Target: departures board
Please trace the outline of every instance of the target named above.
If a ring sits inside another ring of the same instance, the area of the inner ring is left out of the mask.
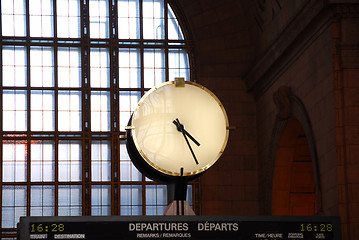
[[[196,240],[209,240],[213,239],[224,240],[319,240],[341,240],[340,217],[309,216],[311,217],[273,216],[134,216],[128,217],[120,216],[98,217],[82,216],[84,217],[21,217],[18,227],[18,240],[42,239],[51,240],[59,239],[66,240],[76,240],[80,239],[95,240],[148,240],[171,239]]]

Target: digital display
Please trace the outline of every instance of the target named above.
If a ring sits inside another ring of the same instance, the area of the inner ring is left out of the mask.
[[[283,239],[294,240],[308,240],[313,239],[340,240],[341,236],[339,217],[292,217],[270,216],[168,216],[158,216],[150,217],[146,216],[130,217],[121,217],[117,216],[105,217],[22,217],[18,226],[18,240],[43,239],[51,240],[56,239],[87,239],[91,240],[100,239],[106,240],[159,239],[177,239],[200,240],[210,239],[233,240],[243,239],[244,240],[279,240]]]

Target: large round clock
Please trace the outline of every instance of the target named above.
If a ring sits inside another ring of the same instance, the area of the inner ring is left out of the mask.
[[[148,177],[155,180],[164,181],[169,181],[179,176],[185,176],[190,179],[195,177],[202,173],[212,166],[219,158],[222,154],[227,143],[229,132],[227,115],[223,106],[217,97],[208,89],[194,82],[182,81],[168,81],[150,90],[142,97],[132,115],[127,128],[127,148],[132,161],[137,168]]]

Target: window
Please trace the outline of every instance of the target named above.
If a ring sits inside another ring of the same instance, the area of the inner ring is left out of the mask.
[[[1,66],[0,87],[0,159],[1,175],[0,190],[1,218],[0,237],[14,238],[18,217],[27,215],[40,216],[119,215],[153,215],[162,214],[167,206],[167,186],[151,181],[141,174],[132,164],[126,151],[125,142],[120,136],[125,134],[125,127],[141,96],[153,86],[176,77],[184,77],[186,81],[193,78],[190,42],[186,38],[168,0],[1,0],[0,41]],[[190,183],[188,194],[190,204],[195,206],[196,196],[196,183]]]

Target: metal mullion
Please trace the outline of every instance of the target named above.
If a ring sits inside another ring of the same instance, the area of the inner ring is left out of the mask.
[[[88,38],[89,36],[89,10],[88,1],[86,0],[80,0],[80,5],[81,11],[80,9],[81,19],[81,39]]]
[[[78,39],[75,39],[80,43],[66,42],[61,42],[61,39],[57,39],[56,41],[57,41],[55,45],[59,47],[58,48],[64,47],[68,47],[70,48],[72,47],[77,48],[81,48],[81,44],[80,41],[82,40]]]
[[[140,69],[141,75],[140,73],[141,83],[140,89],[141,93],[141,96],[143,96],[145,91],[144,90],[144,51],[143,44],[144,46],[143,31],[143,1],[141,0],[139,0],[139,11],[140,17],[139,15],[140,23],[140,46],[138,46],[140,49]]]
[[[121,185],[143,185],[143,181],[121,181]]]
[[[27,185],[27,207],[26,212],[27,210],[27,216],[30,216],[31,211],[31,184],[31,157],[30,159],[31,153],[31,140],[29,135],[28,133],[26,145],[27,151],[27,157],[26,155],[27,160],[26,163],[28,167],[27,168],[27,177],[26,181]]]
[[[25,6],[26,10],[26,40],[29,41],[30,33],[30,21],[29,6],[29,1],[31,0],[26,0]]]
[[[54,69],[54,88],[51,89],[54,91],[54,104],[55,110],[54,108],[55,113],[55,117],[54,121],[55,126],[54,131],[55,129],[55,133],[58,133],[58,121],[59,123],[58,114],[58,76],[58,48],[57,46],[53,46],[53,51],[54,61],[53,65]]]
[[[110,48],[108,47],[112,45],[113,44],[109,41],[108,41],[100,43],[94,43],[92,40],[89,44],[90,48],[100,48],[98,49],[106,48]]]
[[[117,216],[121,214],[120,207],[120,189],[121,183],[120,185],[119,181],[115,183],[114,183],[113,187],[113,191],[114,197],[113,196],[114,202],[110,204],[114,206],[113,216],[114,215],[116,215]]]
[[[110,60],[110,68],[111,90],[112,88],[111,95],[111,122],[110,120],[111,126],[112,137],[111,146],[111,156],[112,154],[111,161],[112,170],[111,173],[111,180],[116,183],[112,185],[111,190],[111,200],[112,198],[111,205],[111,210],[113,215],[119,215],[120,213],[119,207],[120,202],[118,194],[119,187],[117,183],[119,178],[120,167],[119,160],[119,133],[118,135],[119,129],[119,93],[118,89],[119,85],[118,59],[118,48],[114,45],[110,45],[110,52],[111,55]],[[115,43],[115,41],[112,42]]]
[[[89,52],[90,50],[88,46],[83,46],[82,51],[82,88],[81,86],[82,92],[82,101],[83,123],[82,130],[85,132],[89,132],[90,126],[90,118],[89,114],[90,108],[90,96],[91,92],[89,86],[90,77],[89,62]]]
[[[111,115],[114,115],[112,116],[111,117],[111,126],[112,132],[117,133],[119,132],[119,92],[118,88],[114,88],[113,90],[112,88],[112,95],[111,93],[112,98],[111,111]],[[118,79],[117,77],[116,79]]]
[[[90,94],[88,90],[84,91],[83,96],[85,96],[85,98],[83,98],[83,120],[84,118],[83,125],[83,131],[85,132],[84,136],[83,145],[83,151],[82,153],[83,157],[82,161],[83,165],[82,164],[83,174],[84,194],[85,194],[83,202],[83,215],[91,215],[91,182],[92,184],[91,177],[91,137],[89,133],[90,123],[90,108],[89,104]],[[85,127],[85,126],[87,122],[87,127]],[[84,99],[87,98],[87,100]]]
[[[145,217],[146,213],[146,205],[147,207],[146,200],[146,189],[147,183],[144,181],[142,184],[142,215],[144,215]]]
[[[164,65],[165,71],[165,81],[170,81],[175,79],[169,79],[169,49],[167,44],[165,47],[165,67]]]
[[[89,36],[89,4],[87,0],[80,0],[81,14],[81,63],[82,81],[81,85],[82,97],[82,130],[83,134],[82,157],[82,184],[83,186],[82,215],[86,216],[91,214],[91,197],[90,162],[90,137],[89,133],[90,129],[90,94],[89,83],[90,79],[89,68],[90,41]]]
[[[168,46],[168,1],[166,0],[164,0],[163,5],[164,3],[164,15],[165,31],[165,40]]]
[[[123,92],[127,91],[128,92],[137,92],[144,91],[148,91],[152,88],[119,88],[119,91]]]
[[[54,34],[55,42],[57,42],[57,0],[53,0],[53,22],[54,26],[53,24],[54,30],[53,28]]]
[[[140,90],[141,92],[141,96],[143,96],[145,91],[144,90],[144,49],[142,46],[140,49],[140,70],[141,74],[140,72],[141,82]]]
[[[90,143],[88,138],[84,138],[83,151],[83,176],[84,192],[83,211],[83,215],[87,216],[91,214],[91,190],[90,192],[91,186],[91,179],[90,181],[91,176],[90,167],[90,151]]]
[[[55,157],[54,161],[55,167],[55,173],[54,179],[55,185],[55,189],[54,216],[58,216],[59,203],[58,198],[59,200],[59,169],[58,148],[59,143],[58,132],[58,125],[59,121],[58,116],[58,61],[57,28],[57,0],[53,0],[53,15],[54,31],[54,35],[55,43],[53,47],[54,64],[54,78],[55,86],[54,93],[55,110],[54,108],[55,114],[55,120],[54,118],[55,124],[55,137],[54,141],[55,145]]]
[[[147,49],[163,49],[167,46],[164,46],[167,44],[159,45],[152,45],[144,44],[142,47],[142,48]],[[148,41],[144,40],[145,41],[147,42]],[[178,48],[177,46],[176,48]]]
[[[111,21],[109,25],[113,28],[112,29],[110,36],[112,36],[112,39],[110,39],[109,53],[110,55],[110,79],[111,81],[110,86],[112,90],[111,97],[112,101],[111,108],[111,121],[111,131],[113,132],[119,130],[119,103],[118,105],[119,99],[119,95],[118,91],[119,85],[118,57],[118,35],[117,12],[117,0],[115,0],[109,3],[110,9],[110,15],[111,15],[110,19]],[[116,126],[113,124],[116,123]]]
[[[27,61],[26,65],[27,73],[27,85],[26,89],[27,93],[26,99],[27,97],[27,131],[26,129],[27,135],[27,141],[26,146],[28,150],[27,153],[27,178],[26,182],[27,190],[26,188],[27,193],[26,214],[28,216],[30,216],[30,211],[31,205],[30,207],[31,199],[31,157],[30,159],[31,154],[30,141],[31,141],[30,137],[31,131],[30,133],[31,125],[31,104],[30,77],[30,64],[31,66],[30,59],[30,25],[29,0],[26,0],[26,55]]]
[[[82,91],[83,88],[81,87],[72,87],[74,88],[70,87],[57,87],[56,89],[59,91]]]
[[[111,211],[111,215],[118,215],[118,206],[117,202],[115,205],[116,194],[115,193],[115,185],[117,185],[113,182],[110,183],[111,200],[110,205]]]
[[[111,95],[111,127],[112,137],[111,156],[112,154],[111,161],[112,170],[111,173],[111,179],[114,183],[111,188],[111,210],[113,215],[120,215],[120,208],[119,183],[118,185],[119,179],[120,168],[119,159],[119,119],[119,86],[118,51],[118,35],[117,12],[117,0],[115,0],[112,5],[111,20],[112,29],[116,33],[111,32],[112,36],[109,50],[111,55],[110,60],[110,75],[112,92]]]
[[[140,17],[139,15],[140,23],[140,41],[143,42],[143,0],[139,0],[139,11]]]
[[[117,13],[117,1],[119,0],[112,0],[114,1],[109,1],[109,26],[111,31],[110,32],[110,38],[114,39],[118,39],[118,34]]]
[[[21,90],[26,91],[27,89],[26,85],[25,87],[16,87],[5,86],[1,87],[2,92],[4,90]]]
[[[131,40],[125,39],[116,39],[116,41],[115,41],[119,48],[138,48],[141,44],[142,43],[141,39],[129,39]]]
[[[168,5],[166,0],[164,0],[164,13],[165,31],[165,48],[164,46],[165,52],[165,64],[164,69],[165,67],[165,81],[169,81],[173,79],[169,79],[169,59],[168,54],[169,56],[168,41]]]
[[[191,47],[187,45],[186,45],[168,45],[168,48],[171,49],[187,49]]]
[[[110,87],[108,88],[94,87],[91,88],[91,93],[92,91],[101,92],[110,92],[114,89]]]
[[[85,179],[86,175],[84,164],[84,158],[85,146],[85,142],[84,138],[81,138],[81,158],[81,180],[80,185],[82,186],[81,193],[82,194],[81,203],[82,208],[81,213],[82,216],[86,215],[85,212],[86,212],[86,208],[85,205],[86,201],[85,199],[87,198],[86,191],[86,183]]]
[[[59,195],[58,197],[59,181],[59,162],[58,155],[59,151],[58,148],[59,142],[58,135],[57,133],[54,140],[55,148],[55,157],[54,161],[55,167],[55,174],[54,178],[55,188],[55,201],[54,205],[55,216],[58,216],[58,201]]]
[[[4,37],[3,36],[1,43],[2,46],[26,46],[27,42],[25,38],[24,41],[20,42],[6,41],[4,41]]]
[[[84,138],[82,133],[80,131],[78,135],[77,132],[65,132],[60,133],[62,134],[58,133],[58,138],[60,141],[65,140],[82,140]],[[74,135],[72,136],[68,136],[69,135]],[[62,136],[62,135],[66,135],[66,136]]]

